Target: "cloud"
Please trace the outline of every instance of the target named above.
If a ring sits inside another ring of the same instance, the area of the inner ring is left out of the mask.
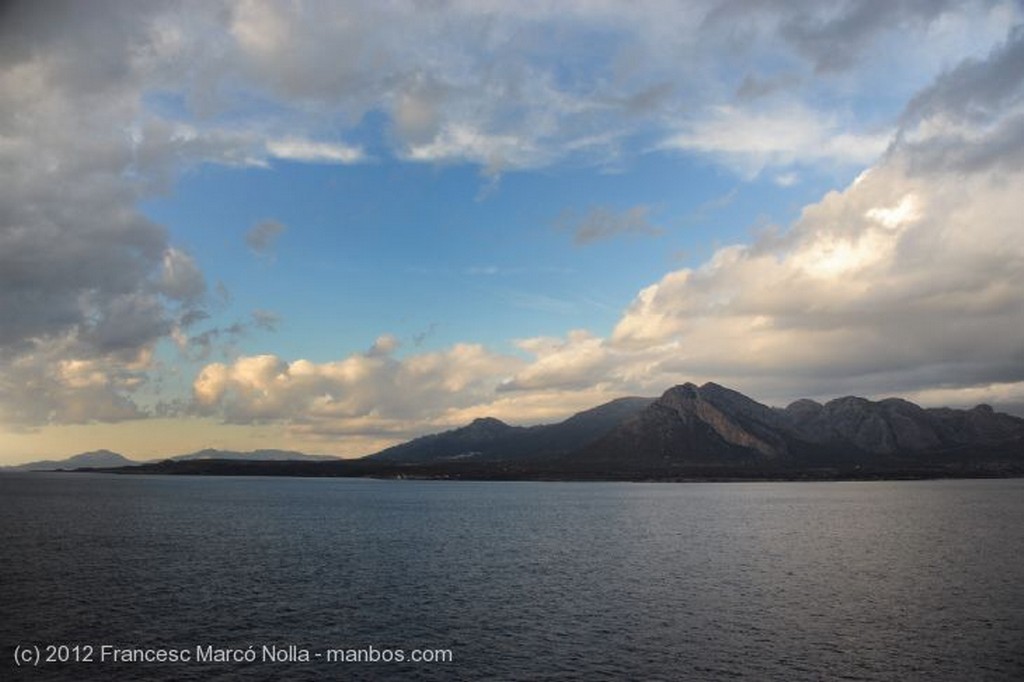
[[[735,200],[739,193],[738,187],[734,187],[726,193],[713,197],[697,206],[685,219],[687,223],[693,224],[705,222],[715,213],[731,205]]]
[[[683,130],[666,138],[661,144],[662,149],[704,154],[748,177],[753,177],[768,167],[784,167],[799,163],[825,162],[837,165],[865,166],[878,158],[890,142],[891,134],[886,132],[854,131],[840,123],[837,117],[818,113],[799,105],[772,110],[752,110],[723,105],[711,108],[704,117],[685,124]]]
[[[932,404],[968,405],[982,396],[1004,409],[1020,408],[1024,379],[1024,310],[1018,293],[1024,285],[1024,252],[1013,238],[1015,205],[1024,174],[929,177],[926,181],[908,172],[904,159],[892,158],[845,189],[805,208],[802,217],[783,234],[767,234],[749,244],[724,247],[701,267],[673,272],[641,291],[607,338],[580,330],[559,338],[527,339],[518,346],[533,358],[502,384],[499,391],[513,403],[560,391],[594,395],[652,394],[681,381],[721,381],[777,405],[802,396],[826,398],[844,394],[905,395]]]
[[[872,158],[861,147],[878,148],[873,132],[849,128],[850,101],[866,102],[881,81],[904,98],[921,78],[921,70],[934,70],[995,39],[995,25],[1005,27],[1016,11],[988,1],[957,9],[945,3],[893,2],[881,7],[854,1],[821,3],[702,1],[680,5],[655,1],[622,6],[571,1],[555,9],[532,4],[510,6],[456,2],[436,6],[404,3],[375,4],[351,13],[325,3],[228,2],[227,22],[215,15],[190,22],[221,38],[219,54],[203,49],[205,99],[246,111],[248,101],[269,101],[288,112],[276,129],[289,130],[298,118],[318,134],[296,133],[289,158],[350,163],[362,159],[360,148],[316,142],[377,112],[387,117],[392,154],[407,161],[478,164],[488,176],[570,160],[615,164],[626,146],[655,132],[660,137],[701,132],[735,96],[745,103],[781,95],[790,107],[816,111],[817,131],[829,137],[846,135],[821,154],[815,144],[824,138],[771,151],[805,163]],[[872,63],[875,54],[889,55],[897,45],[901,58]],[[688,150],[703,154],[708,147],[690,140]]]
[[[500,391],[518,391],[544,389],[583,389],[602,381],[601,377],[609,378],[617,363],[609,347],[599,338],[585,330],[576,330],[569,333],[566,339],[539,337],[518,341],[519,348],[535,356],[531,363],[499,386]]]
[[[1011,236],[1017,191],[1024,177],[932,175],[925,181],[907,172],[906,162],[897,155],[846,189],[804,209],[803,216],[782,236],[767,236],[751,244],[722,248],[701,268],[672,272],[641,292],[617,324],[608,344],[637,352],[667,349],[654,364],[656,373],[730,378],[769,395],[830,394],[863,391],[915,392],[940,383],[953,388],[1024,379],[1024,312],[1015,293],[1024,285],[1024,253]]]
[[[130,396],[146,382],[145,370],[150,362],[150,354],[145,351],[133,355],[127,352],[113,353],[84,358],[76,338],[37,341],[31,352],[6,359],[0,377],[0,421],[16,429],[29,430],[48,423],[65,423],[114,422],[145,417],[146,413],[133,402]]]
[[[778,74],[762,77],[750,74],[746,75],[737,89],[736,96],[739,101],[744,102],[764,98],[777,93],[789,91],[800,84],[800,77],[792,72],[787,74]]]
[[[836,6],[828,6],[812,3],[801,6],[784,19],[780,33],[801,52],[811,59],[817,73],[850,69],[866,49],[884,33],[919,29],[937,19],[949,8],[951,2],[925,2],[843,3]]]
[[[787,173],[782,173],[776,176],[773,180],[775,184],[781,187],[792,187],[800,182],[800,178],[799,174],[792,172],[785,172]]]
[[[171,299],[182,301],[195,301],[205,293],[206,289],[205,278],[193,258],[176,248],[172,247],[166,250],[163,257],[163,265],[159,285],[160,292]]]
[[[361,148],[336,143],[318,142],[293,137],[279,140],[272,140],[267,142],[267,151],[271,156],[284,160],[317,163],[353,164],[366,160],[365,154]]]
[[[435,83],[427,84],[423,76],[418,76],[411,85],[396,95],[393,106],[393,124],[400,139],[412,144],[422,144],[436,137],[442,122],[442,116],[439,107],[443,106],[446,93],[445,89]]]
[[[422,346],[426,340],[434,334],[439,326],[437,322],[431,322],[426,328],[418,332],[413,335],[413,345],[418,348]]]
[[[389,334],[385,334],[378,337],[370,348],[366,353],[367,357],[384,357],[389,356],[399,347],[399,342],[397,338]]]
[[[133,394],[143,385],[155,345],[172,331],[176,319],[196,307],[206,285],[193,259],[171,243],[165,230],[144,217],[134,206],[139,197],[162,186],[180,162],[178,146],[169,126],[143,125],[142,81],[150,75],[153,21],[158,5],[123,13],[115,4],[100,2],[81,12],[75,3],[16,3],[6,6],[0,28],[0,204],[0,404],[0,421],[27,427],[49,422],[109,421],[141,416],[145,411],[133,402]],[[142,131],[151,132],[160,149],[141,139]]]
[[[407,160],[425,162],[467,162],[481,165],[487,175],[497,175],[507,168],[521,169],[545,165],[550,162],[552,157],[533,141],[526,137],[513,134],[484,132],[471,124],[461,123],[446,124],[431,140],[409,145],[404,154]]]
[[[267,255],[271,253],[275,242],[278,236],[282,234],[287,228],[280,222],[275,220],[267,219],[258,223],[248,230],[245,235],[245,241],[250,250],[257,255]]]
[[[1024,163],[1024,36],[1024,26],[1011,31],[1005,43],[994,48],[986,59],[969,59],[944,74],[910,101],[901,116],[900,137],[914,171],[927,174],[938,171],[972,173],[990,170],[1013,172]]]
[[[431,423],[443,423],[448,411],[468,407],[493,398],[497,384],[522,363],[516,358],[494,354],[476,344],[458,344],[440,352],[418,354],[399,360],[392,356],[398,342],[386,335],[379,338],[367,353],[352,355],[338,361],[322,363],[299,360],[288,362],[274,355],[244,356],[229,364],[211,363],[202,369],[193,383],[194,400],[200,413],[221,414],[228,423],[283,422],[302,434],[376,433],[401,434],[423,431]]]
[[[251,313],[253,326],[264,331],[275,331],[280,322],[280,316],[272,311],[257,309]]]
[[[197,322],[207,319],[208,315],[201,313],[199,317],[189,314],[184,315],[171,332],[171,337],[179,351],[190,360],[206,361],[217,351],[226,356],[237,356],[237,345],[242,338],[256,330],[271,332],[276,331],[281,317],[271,311],[257,309],[251,312],[248,320],[237,320],[229,324],[209,327],[199,331],[189,329]]]
[[[572,231],[574,244],[582,246],[621,235],[636,236],[656,236],[661,234],[662,230],[651,223],[649,217],[650,205],[638,205],[621,211],[602,206],[594,207],[580,217],[570,214],[563,215],[558,222],[560,228]]]
[[[943,74],[930,85],[915,95],[907,105],[901,118],[904,126],[940,116],[944,119],[959,122],[969,121],[977,123],[986,122],[1021,104],[1024,75],[1024,26],[1018,26],[1011,29],[1005,42],[995,47],[984,59],[970,58]]]

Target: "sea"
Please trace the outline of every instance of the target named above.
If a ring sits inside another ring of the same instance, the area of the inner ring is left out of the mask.
[[[0,680],[1015,680],[1024,680],[1024,479],[867,482],[648,483],[495,482],[229,477],[125,476],[70,473],[27,473],[0,475]]]

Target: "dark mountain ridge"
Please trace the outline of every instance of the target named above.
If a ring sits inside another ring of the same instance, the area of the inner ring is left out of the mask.
[[[699,387],[689,383],[670,389],[646,409],[590,445],[562,459],[560,467],[667,473],[687,469],[714,468],[785,471],[824,467],[850,471],[867,466],[882,469],[911,465],[954,465],[967,456],[977,465],[1020,465],[1024,460],[1024,419],[994,412],[991,407],[982,404],[970,410],[926,409],[902,399],[869,400],[852,396],[835,399],[823,404],[803,399],[783,409],[767,407],[737,392],[710,382]]]
[[[62,460],[42,460],[1,468],[7,471],[27,471],[34,470],[39,471],[65,469],[74,469],[84,467],[116,467],[131,466],[139,463],[118,453],[107,450],[99,450],[81,453]]]
[[[467,426],[414,439],[370,455],[363,459],[371,461],[408,464],[469,459],[477,461],[496,461],[542,457],[572,452],[605,434],[626,419],[636,414],[653,402],[652,398],[624,397],[576,414],[561,422],[527,427],[511,426],[495,418],[478,418]]]

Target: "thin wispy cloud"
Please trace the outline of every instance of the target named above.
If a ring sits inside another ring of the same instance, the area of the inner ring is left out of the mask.
[[[638,205],[622,210],[601,206],[593,207],[581,215],[574,214],[570,212],[562,215],[557,222],[558,229],[573,232],[573,242],[578,246],[585,246],[597,242],[621,236],[637,237],[642,236],[651,237],[660,235],[664,232],[650,220],[651,207],[646,205]]]
[[[706,221],[716,213],[732,204],[736,199],[739,193],[739,187],[734,187],[724,194],[711,198],[697,206],[690,214],[686,216],[685,222],[689,224],[698,224]]]
[[[270,156],[283,160],[316,163],[354,164],[368,159],[361,148],[335,143],[314,141],[298,138],[284,138],[284,139],[268,141],[266,145]]]
[[[893,131],[877,130],[857,130],[841,124],[834,115],[824,115],[803,107],[787,107],[782,109],[753,111],[730,106],[717,106],[685,125],[683,130],[666,138],[661,145],[663,149],[705,154],[747,177],[754,177],[766,168],[785,167],[798,163],[820,163],[861,166],[867,165],[878,159],[891,143]]]
[[[245,234],[245,243],[253,253],[262,256],[269,256],[273,254],[273,248],[279,236],[285,232],[286,228],[281,222],[270,219],[266,219],[252,226]]]

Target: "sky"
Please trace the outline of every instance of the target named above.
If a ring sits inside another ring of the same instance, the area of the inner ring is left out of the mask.
[[[968,407],[981,403],[1024,415],[1024,7],[1019,1],[758,0],[500,2],[120,1],[0,3],[0,466],[106,447],[141,460],[207,448],[281,448],[351,457],[489,415],[517,425],[551,422],[623,395],[657,396],[676,383],[716,381],[773,406],[810,398],[902,396],[926,406]]]

